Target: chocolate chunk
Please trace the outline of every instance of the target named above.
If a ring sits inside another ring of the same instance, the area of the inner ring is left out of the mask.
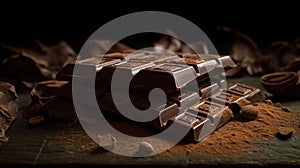
[[[45,109],[45,107],[44,105],[46,104],[56,97],[56,94],[59,89],[66,84],[68,83],[64,81],[50,80],[48,81],[38,82],[32,90],[31,93],[31,103],[24,112],[23,114],[25,118],[29,118],[33,117],[37,115],[42,115],[42,113]]]
[[[152,146],[149,142],[144,141],[140,143],[139,148],[138,154],[147,155],[149,155],[154,152],[154,148]]]
[[[16,118],[18,114],[18,108],[17,103],[18,97],[15,90],[14,86],[8,83],[4,82],[0,82],[0,144],[4,142],[8,141],[8,138],[5,133],[7,133],[6,132],[12,124],[13,122]]]
[[[254,120],[256,119],[258,115],[258,111],[257,107],[256,107],[252,105],[246,105],[242,107],[241,106],[240,114],[242,117],[248,120]]]
[[[35,117],[31,117],[28,121],[31,126],[35,126],[40,125],[43,121],[44,123],[45,118],[42,116],[33,116]]]
[[[290,108],[286,107],[281,107],[282,110],[286,112],[291,112],[292,110]]]
[[[293,128],[289,127],[279,127],[277,133],[276,131],[276,135],[279,139],[284,140],[288,139],[292,136],[294,131]]]
[[[72,121],[76,120],[77,118],[73,103],[73,101],[62,97],[57,96],[57,97],[54,98],[46,104],[44,105],[45,107],[43,113],[48,119],[53,120]]]
[[[62,41],[56,45],[50,46],[46,46],[42,43],[40,41],[36,41],[34,49],[22,49],[14,46],[2,45],[2,47],[6,48],[16,53],[16,54],[9,57],[0,64],[0,68],[2,72],[4,72],[5,77],[10,78],[13,76],[14,78],[27,84],[26,86],[34,86],[33,83],[45,80],[55,79],[58,71],[62,69],[65,65],[74,61],[76,56],[75,52],[72,49],[66,42]]]
[[[262,101],[267,104],[272,105],[274,103],[269,99]]]
[[[277,107],[281,107],[283,106],[279,103],[275,103],[275,106]]]
[[[113,150],[115,148],[117,141],[115,137],[108,133],[109,134],[97,135],[98,141],[98,145],[108,150]]]

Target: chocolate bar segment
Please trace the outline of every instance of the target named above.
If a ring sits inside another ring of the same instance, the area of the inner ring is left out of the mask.
[[[144,69],[137,74],[133,79],[132,84],[135,88],[160,88],[164,90],[166,92],[170,92],[181,88],[193,80],[196,79],[197,75],[193,67],[186,65],[182,64],[166,63],[162,63],[149,68]]]
[[[128,106],[132,103],[136,108],[140,110],[141,114],[133,114],[136,115],[140,115],[141,117],[144,115],[143,112],[150,107],[149,111],[147,112],[153,113],[158,116],[150,123],[161,128],[161,127],[165,126],[168,121],[179,113],[179,109],[177,104],[168,100],[165,104],[163,101],[159,101],[162,103],[156,105],[152,107],[148,98],[148,95],[134,93],[136,94],[130,94],[130,99],[128,99],[125,95],[126,93],[121,92],[118,92],[113,94],[117,94],[121,101],[117,102],[113,100],[111,93],[107,93],[103,96],[102,100],[99,101],[99,106],[101,110],[112,112],[116,114],[121,114],[118,109],[117,107],[125,107],[121,110],[126,110]]]
[[[185,93],[175,92],[168,95],[168,99],[175,103],[179,106],[180,110],[180,111],[184,111],[188,109],[190,107],[200,102],[200,96],[195,92],[187,92]]]
[[[65,66],[62,70],[58,72],[57,77],[58,80],[71,81],[74,76],[78,77],[85,78],[89,76],[89,74],[95,73],[101,70],[102,68],[102,67],[114,64],[121,62],[121,60],[120,59],[104,58],[100,59],[102,58],[92,57],[94,58],[90,58],[83,60],[77,61],[76,63],[72,63]],[[73,74],[73,72],[75,65],[79,67],[80,69],[78,74]]]
[[[202,134],[201,134],[201,130],[202,132],[204,125],[206,129],[212,127],[213,125],[209,119],[201,117],[197,117],[193,116],[188,113],[183,113],[178,116],[177,116],[172,124],[176,124],[175,125],[178,129],[178,131],[189,129],[188,133],[186,134],[185,139],[195,142],[198,142],[204,139],[211,134],[210,133],[210,132]],[[199,136],[201,135],[201,137]]]

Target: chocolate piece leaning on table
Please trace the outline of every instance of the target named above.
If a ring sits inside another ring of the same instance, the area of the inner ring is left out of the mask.
[[[69,120],[74,120],[75,116],[75,112],[73,108],[73,104],[72,101],[56,95],[59,89],[60,88],[67,84],[69,82],[61,81],[51,80],[49,81],[45,81],[37,83],[31,92],[31,97],[32,101],[31,103],[24,112],[23,114],[25,118],[29,119],[32,117],[38,116],[42,116],[51,119],[57,119],[71,121]]]
[[[17,103],[18,97],[15,90],[14,86],[8,83],[2,82],[0,80],[0,150],[3,143],[8,141],[8,137],[6,136],[6,132],[9,128],[13,122],[16,118],[18,114],[18,107]]]

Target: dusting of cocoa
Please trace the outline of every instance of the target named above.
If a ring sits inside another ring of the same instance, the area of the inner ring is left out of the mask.
[[[214,155],[234,155],[242,152],[253,144],[260,141],[267,141],[275,139],[282,141],[276,137],[279,127],[284,127],[293,128],[294,131],[292,136],[294,136],[300,132],[300,122],[299,118],[300,114],[299,112],[286,112],[281,106],[268,102],[264,102],[258,103],[252,107],[258,111],[258,115],[256,119],[251,121],[244,118],[238,115],[232,120],[216,131],[204,141],[199,143],[193,143],[184,141],[173,147],[165,152],[161,153],[162,156],[171,154],[186,155],[186,154],[191,155],[205,156]],[[68,131],[59,131],[53,139],[61,139],[54,142],[61,142],[67,152],[72,153],[82,152],[87,153],[93,152],[98,146],[95,142],[92,141],[82,129],[72,128]],[[151,130],[140,125],[134,125],[131,123],[120,120],[111,124],[116,124],[123,128],[126,131],[134,130],[136,132],[142,132],[145,134]],[[251,149],[251,152],[260,152],[260,149]]]
[[[213,154],[217,154],[226,155],[235,154],[250,146],[253,142],[263,140],[267,141],[274,138],[276,133],[280,127],[284,126],[294,128],[298,126],[293,123],[294,117],[291,115],[296,115],[300,116],[298,112],[288,112],[282,109],[281,105],[277,104],[272,104],[268,102],[261,102],[251,108],[255,108],[258,112],[258,116],[255,120],[251,121],[247,120],[240,116],[238,116],[213,133],[206,141],[196,144],[186,144],[187,148],[192,149],[191,154],[196,153],[199,155],[203,154],[206,155]],[[172,150],[172,152],[176,152],[176,150]]]

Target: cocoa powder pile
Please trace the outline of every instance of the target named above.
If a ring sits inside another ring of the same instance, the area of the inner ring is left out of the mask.
[[[299,119],[300,113],[298,112],[294,112],[287,108],[282,106],[278,103],[274,104],[268,100],[268,101],[263,102],[252,105],[253,110],[258,111],[258,115],[256,119],[251,121],[242,117],[241,115],[238,116],[213,133],[208,139],[203,142],[196,144],[186,144],[184,148],[185,151],[192,154],[193,153],[201,154],[202,153],[206,155],[211,154],[217,154],[226,155],[235,154],[244,149],[248,147],[256,141],[262,140],[267,141],[272,139],[277,138],[276,136],[282,128],[292,130],[294,134],[299,134],[299,129],[300,123]],[[178,148],[175,148],[170,150],[173,152],[177,152],[182,151]]]
[[[277,135],[279,130],[292,130],[292,136],[298,135],[300,131],[300,112],[295,112],[285,107],[282,107],[279,103],[275,104],[268,100],[266,101],[251,105],[247,108],[258,112],[257,118],[250,120],[240,115],[238,115],[231,121],[225,124],[224,126],[217,130],[209,137],[204,141],[199,143],[181,142],[165,152],[161,155],[176,154],[180,155],[188,153],[191,155],[197,154],[198,155],[231,155],[238,154],[254,143],[260,141],[267,141],[274,139],[281,141],[280,137],[275,136]],[[81,129],[70,128],[66,135],[66,131],[59,131],[53,139],[60,139],[60,142],[66,142],[62,145],[68,153],[79,152],[93,152],[97,149],[98,145],[89,138],[85,132]],[[110,124],[114,125],[118,125],[118,127],[122,127],[123,132],[133,135],[132,131],[136,132],[143,132],[146,136],[147,132],[151,135],[150,129],[143,126],[135,125],[133,130],[133,125],[132,123],[120,120]]]

